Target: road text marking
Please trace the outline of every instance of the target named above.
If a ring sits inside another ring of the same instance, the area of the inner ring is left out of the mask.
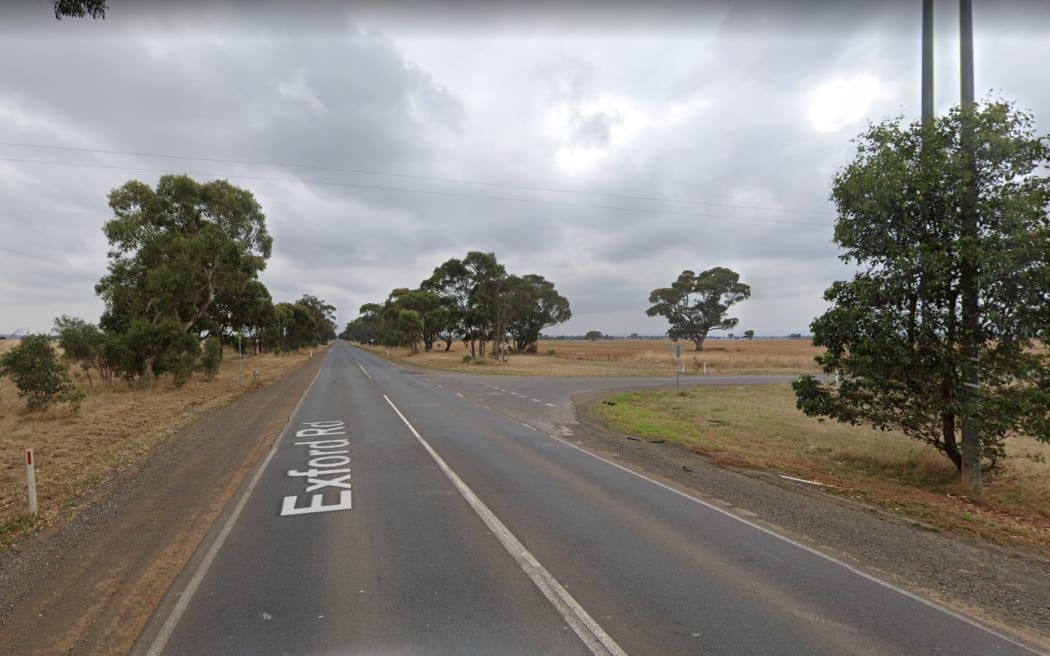
[[[287,476],[295,478],[303,477],[307,479],[304,495],[325,488],[335,488],[338,493],[338,502],[329,497],[327,504],[323,491],[310,495],[308,505],[302,506],[298,503],[300,496],[296,495],[283,497],[280,516],[289,516],[352,509],[351,475],[349,450],[350,440],[346,438],[333,439],[332,436],[346,435],[345,422],[337,421],[303,422],[306,427],[295,432],[296,438],[326,438],[293,442],[297,446],[308,447],[306,470],[293,469],[286,472]]]

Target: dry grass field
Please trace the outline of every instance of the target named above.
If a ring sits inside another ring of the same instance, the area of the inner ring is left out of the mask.
[[[34,448],[39,510],[38,524],[47,524],[74,509],[80,496],[117,470],[132,466],[180,427],[190,423],[205,410],[228,402],[255,383],[253,370],[260,370],[259,385],[267,385],[312,355],[308,351],[283,355],[263,355],[244,358],[244,388],[240,381],[237,353],[227,350],[220,373],[210,382],[198,374],[182,388],[175,388],[168,377],[164,377],[150,390],[119,383],[107,388],[96,382],[75,414],[65,406],[54,407],[43,413],[29,414],[24,412],[25,403],[9,379],[0,377],[0,545],[6,545],[11,537],[29,526],[25,462],[25,448]],[[74,381],[83,389],[88,390],[88,380],[74,368]],[[0,340],[0,354],[18,344],[16,340]]]
[[[615,395],[595,408],[609,424],[629,434],[680,442],[717,463],[735,467],[768,470],[824,484],[825,489],[878,506],[887,511],[917,519],[937,529],[1032,549],[1050,555],[1050,445],[1020,436],[1006,440],[1008,457],[986,474],[983,495],[974,498],[958,487],[956,471],[947,458],[933,449],[902,434],[808,418],[795,408],[794,394],[788,385],[691,388],[678,395],[674,391]]]
[[[541,376],[664,376],[673,373],[676,367],[671,340],[541,340],[536,354],[509,354],[505,363],[490,358],[464,361],[471,351],[460,342],[454,343],[449,353],[444,351],[444,344],[436,345],[435,351],[411,353],[407,348],[370,347],[373,351],[400,362],[436,369],[477,373],[492,373]],[[821,352],[805,339],[757,340],[738,340],[721,339],[706,341],[704,351],[694,352],[691,343],[682,342],[683,352],[681,364],[686,375],[706,374],[710,375],[791,373],[818,372],[813,358]]]

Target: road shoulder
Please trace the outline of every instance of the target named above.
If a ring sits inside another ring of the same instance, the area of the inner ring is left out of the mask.
[[[873,575],[886,582],[942,604],[996,629],[1050,652],[1050,561],[1028,553],[938,533],[916,522],[804,485],[780,479],[775,473],[736,468],[726,463],[716,464],[676,443],[650,443],[609,429],[594,413],[592,404],[609,395],[609,390],[574,395],[576,421],[571,439],[578,446],[679,489]]]
[[[284,427],[294,407],[326,358],[317,356],[270,385],[246,393],[228,405],[210,410],[194,423],[182,429],[132,471],[119,475],[95,492],[71,524],[31,536],[7,551],[0,560],[0,654],[126,654],[166,591],[186,563],[217,516]]]

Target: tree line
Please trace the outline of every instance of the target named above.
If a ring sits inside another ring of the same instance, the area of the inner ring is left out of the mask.
[[[493,253],[471,251],[462,259],[452,258],[435,268],[432,275],[414,289],[404,288],[393,289],[383,303],[368,303],[361,306],[358,317],[348,324],[339,337],[363,343],[390,346],[405,346],[416,352],[420,346],[428,352],[442,343],[447,352],[457,340],[469,347],[472,358],[497,357],[508,349],[524,352],[534,352],[542,330],[546,327],[562,323],[572,318],[569,301],[558,293],[553,283],[538,274],[510,275]]]
[[[107,273],[94,288],[106,305],[98,324],[65,315],[56,318],[54,328],[67,361],[79,364],[93,385],[92,372],[103,382],[111,384],[116,380],[152,382],[159,374],[170,373],[180,385],[200,370],[213,376],[221,362],[224,344],[238,343],[248,352],[297,350],[336,338],[335,307],[307,293],[295,302],[273,302],[271,294],[258,277],[271,254],[272,243],[261,207],[251,193],[222,180],[200,183],[185,175],[164,175],[155,189],[135,179],[112,191],[107,198],[114,217],[102,227],[109,244]],[[15,370],[34,359],[14,356],[0,364],[0,373],[14,377]],[[36,339],[22,345],[45,358]],[[38,373],[44,376],[54,368],[44,363]]]

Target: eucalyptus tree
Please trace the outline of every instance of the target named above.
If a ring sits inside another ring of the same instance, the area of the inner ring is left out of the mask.
[[[727,330],[736,326],[739,319],[727,317],[726,313],[731,306],[750,297],[750,286],[739,282],[739,273],[723,267],[716,267],[697,274],[690,270],[683,271],[670,287],[654,289],[651,293],[648,301],[653,305],[646,311],[649,316],[664,316],[671,325],[667,333],[672,339],[688,339],[694,343],[696,351],[702,351],[704,342],[711,330]]]
[[[256,279],[271,253],[272,240],[266,229],[264,213],[252,194],[223,180],[199,183],[184,175],[162,175],[155,190],[140,181],[130,181],[109,193],[109,204],[115,217],[102,228],[110,244],[108,272],[95,287],[106,305],[100,324],[104,330],[128,336],[127,347],[139,364],[138,373],[151,379],[158,362],[171,348],[188,349],[182,335],[204,336],[220,323],[215,301],[225,294],[237,292]]]
[[[838,375],[838,385],[805,375],[794,384],[798,407],[808,415],[898,430],[941,451],[962,471],[961,432],[967,421],[980,434],[980,455],[992,462],[1003,454],[1003,440],[1019,432],[1050,441],[1050,363],[1045,348],[1050,322],[1050,177],[1050,138],[1034,134],[1032,117],[1000,101],[970,111],[956,109],[926,126],[889,121],[871,127],[859,138],[857,158],[835,176],[831,193],[839,213],[834,240],[844,251],[840,258],[859,269],[850,280],[835,282],[823,295],[832,306],[811,324],[815,344],[827,350],[817,359],[825,373]],[[975,336],[963,319],[967,283],[979,300]],[[973,232],[966,197],[975,193],[977,230]],[[973,386],[966,374],[975,366],[980,386]],[[975,355],[965,346],[970,338],[979,346]],[[962,275],[967,266],[976,276]],[[963,146],[972,137],[973,150]]]
[[[569,301],[558,293],[553,283],[536,274],[527,274],[523,276],[509,275],[504,286],[504,300],[507,311],[507,330],[514,339],[516,351],[523,351],[529,348],[534,349],[542,329],[567,321],[572,317]]]

